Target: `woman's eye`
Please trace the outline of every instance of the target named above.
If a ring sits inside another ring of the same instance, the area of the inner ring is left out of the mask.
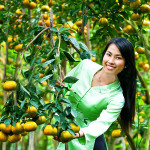
[[[109,53],[106,53],[106,55],[111,56]]]
[[[117,59],[121,59],[121,57],[117,57]]]

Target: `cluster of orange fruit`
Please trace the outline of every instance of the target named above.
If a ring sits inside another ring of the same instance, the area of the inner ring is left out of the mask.
[[[7,126],[3,123],[0,124],[0,141],[5,142],[8,140],[9,142],[13,143],[18,142],[21,138],[23,136],[27,135],[28,132],[31,132],[36,130],[38,124],[39,125],[40,125],[46,122],[46,117],[44,116],[39,116],[37,117],[37,111],[38,111],[33,105],[32,107],[28,107],[26,111],[27,115],[28,113],[27,117],[31,118],[29,119],[36,117],[37,119],[34,121],[27,121],[24,123],[21,121],[16,123],[15,126],[11,125],[12,124],[7,125]]]
[[[59,127],[60,128],[53,127],[52,125],[49,125],[45,126],[45,127],[43,131],[43,134],[48,135],[55,136],[59,136],[57,134],[58,130],[61,130],[60,136],[57,138],[61,139],[59,140],[64,143],[73,139],[74,137],[74,135],[72,134],[67,130],[63,130]],[[74,133],[78,133],[80,130],[80,126],[78,126],[74,123],[70,123],[71,128],[74,132]]]

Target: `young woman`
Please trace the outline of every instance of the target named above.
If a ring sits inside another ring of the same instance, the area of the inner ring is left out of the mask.
[[[76,93],[70,93],[69,99],[70,99],[73,108],[77,110],[78,114],[76,119],[81,128],[79,133],[77,133],[75,137],[72,141],[68,142],[69,150],[103,150],[107,149],[107,148],[103,134],[118,117],[120,114],[122,127],[127,130],[131,124],[134,118],[135,104],[136,80],[137,74],[135,64],[134,49],[131,43],[126,39],[122,37],[118,37],[110,40],[106,46],[102,56],[102,66],[87,59],[84,60],[80,63],[73,69],[69,72],[67,76],[73,76],[79,79],[76,83],[71,85],[69,83],[68,86]],[[66,145],[60,142],[57,150],[64,150]],[[87,124],[83,123],[83,118],[87,118]]]

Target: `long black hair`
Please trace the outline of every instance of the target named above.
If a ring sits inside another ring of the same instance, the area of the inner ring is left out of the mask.
[[[115,44],[118,48],[119,49],[122,56],[125,60],[125,68],[118,74],[118,78],[120,82],[121,86],[123,90],[123,94],[125,99],[125,103],[120,115],[121,119],[121,123],[122,127],[126,130],[128,130],[134,120],[135,110],[135,102],[136,88],[136,84],[137,72],[135,64],[135,57],[133,45],[125,38],[121,37],[117,37],[110,40],[107,44],[103,52],[102,57],[103,58],[105,54],[105,53],[110,45],[111,44]]]

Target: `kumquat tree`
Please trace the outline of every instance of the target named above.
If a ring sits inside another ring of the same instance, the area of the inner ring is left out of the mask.
[[[150,0],[59,0],[1,0],[0,3],[0,150],[46,150],[50,149],[53,150],[57,149],[58,142],[51,137],[57,135],[65,145],[65,149],[68,150],[67,141],[72,140],[75,134],[79,132],[80,128],[76,120],[76,116],[78,112],[73,109],[67,95],[67,91],[74,92],[65,84],[73,84],[79,80],[71,76],[66,77],[60,85],[56,86],[57,81],[63,79],[62,71],[65,75],[83,59],[89,59],[100,64],[102,60],[100,59],[105,46],[109,39],[116,37],[125,37],[133,44],[135,52],[136,66],[138,71],[136,101],[136,109],[134,121],[132,128],[129,132],[125,131],[121,126],[119,119],[113,123],[107,132],[105,132],[105,138],[108,144],[108,149],[113,150],[150,150],[150,91],[150,25]],[[86,123],[86,118],[82,118],[83,123]]]

